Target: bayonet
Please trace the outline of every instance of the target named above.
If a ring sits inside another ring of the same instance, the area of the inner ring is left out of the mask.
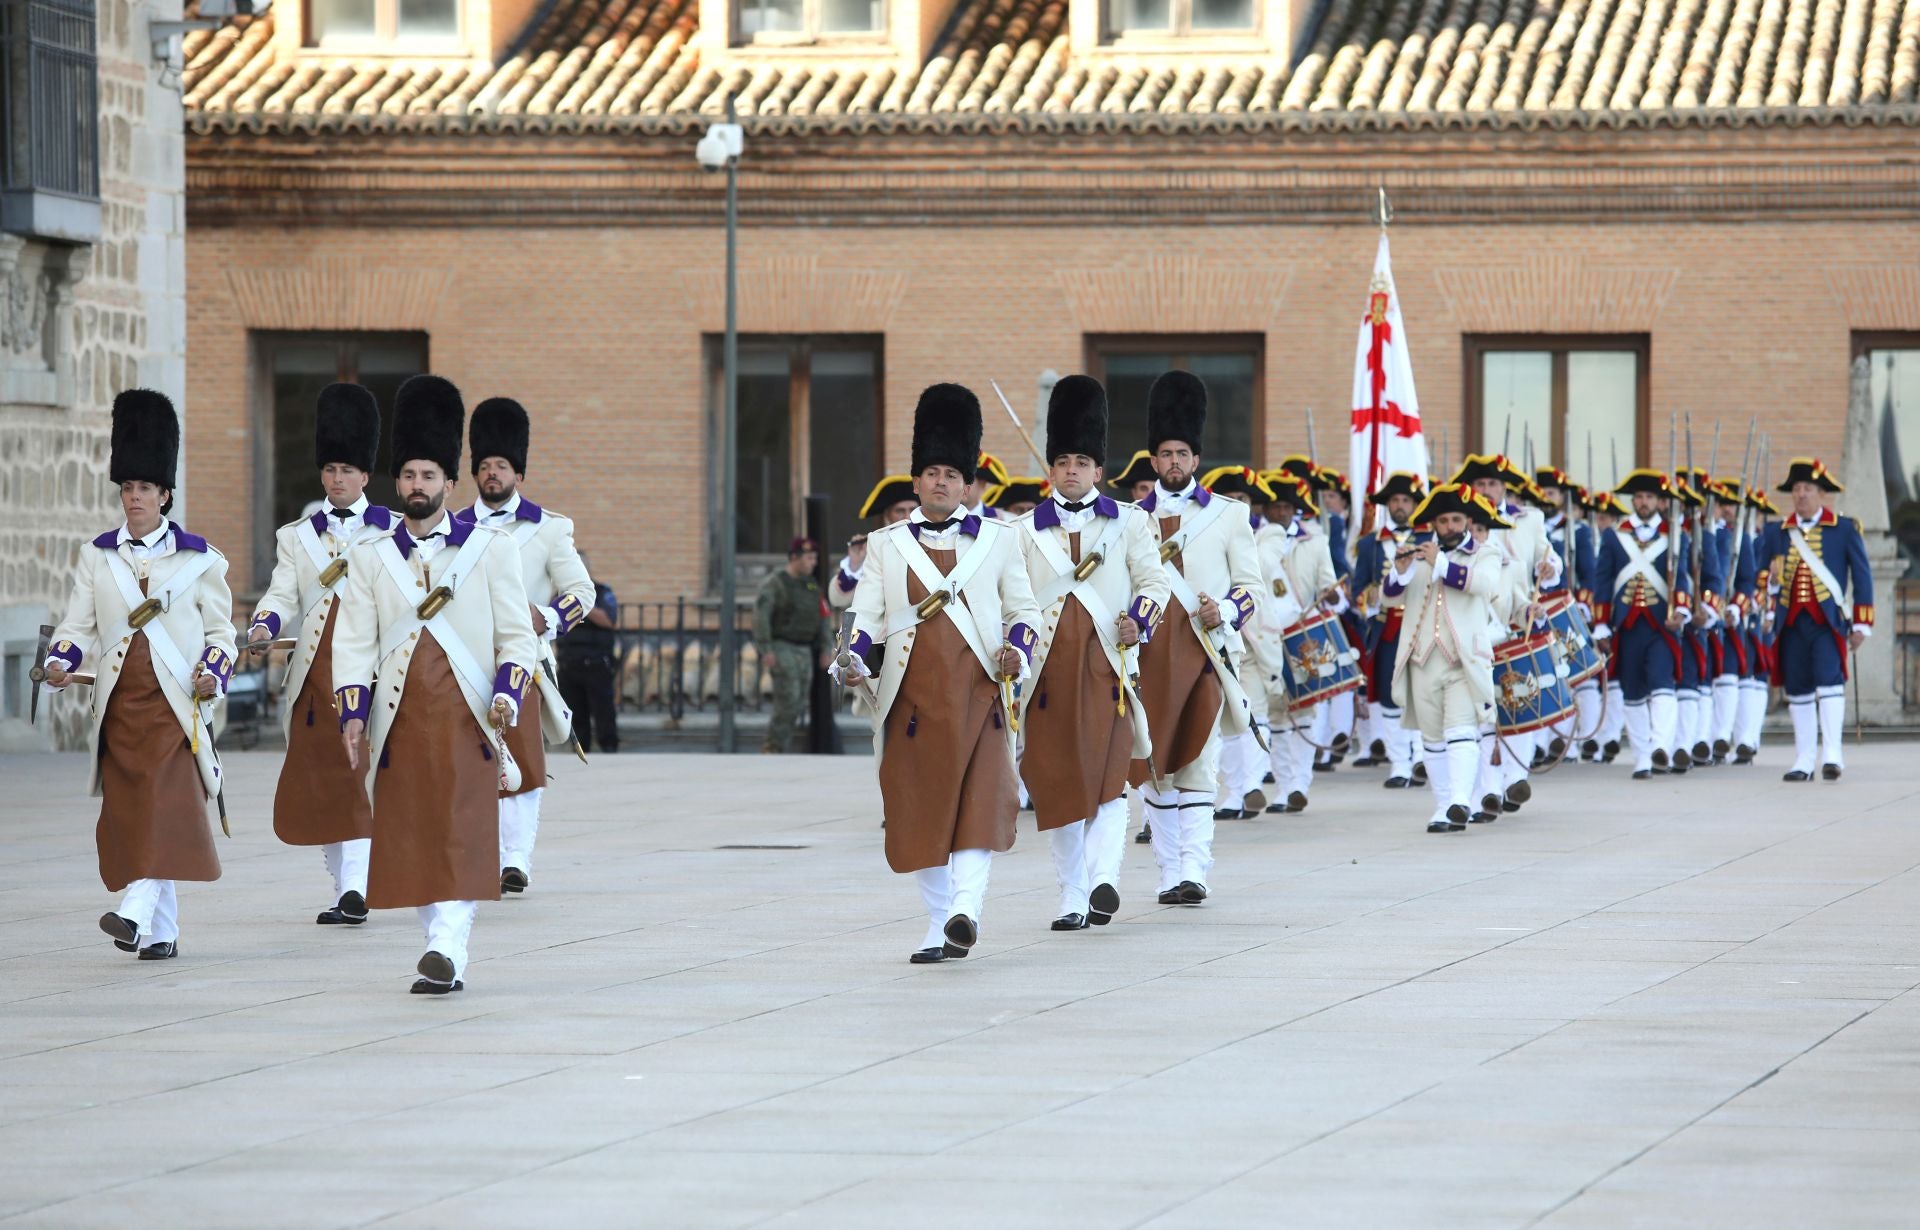
[[[1018,415],[995,380],[990,379],[990,385],[1014,424],[1023,441],[1044,470],[1050,469],[1051,463],[1034,442]]]
[[[1308,438],[1308,450],[1310,463],[1316,467],[1321,463],[1317,447],[1313,412],[1310,406],[1305,408],[1305,414]]]

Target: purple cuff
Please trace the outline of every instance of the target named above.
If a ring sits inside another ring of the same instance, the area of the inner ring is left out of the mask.
[[[563,635],[572,630],[584,621],[587,613],[577,598],[570,594],[563,594],[553,603],[553,608],[559,615],[559,634]]]
[[[356,684],[340,688],[336,692],[336,706],[342,728],[351,720],[367,721],[371,708],[372,696],[371,687]]]
[[[1007,637],[1009,643],[1022,654],[1030,664],[1038,642],[1038,636],[1034,629],[1022,622],[1014,624],[1009,630]]]
[[[850,593],[857,587],[858,578],[849,575],[843,566],[837,570],[836,584],[842,593]]]
[[[1160,617],[1161,609],[1158,604],[1143,596],[1137,596],[1128,609],[1127,614],[1138,626],[1141,644],[1149,643],[1154,625]]]
[[[1449,562],[1442,577],[1442,583],[1459,591],[1466,591],[1470,571],[1463,565],[1456,562]]]
[[[862,631],[854,634],[848,646],[848,652],[856,657],[864,658],[871,650],[873,646],[873,639],[869,633]]]
[[[226,691],[233,667],[233,658],[225,651],[215,646],[208,646],[203,651],[198,664],[216,679],[218,690],[223,695]]]
[[[253,626],[263,626],[268,630],[270,638],[278,638],[282,627],[281,617],[275,612],[268,610],[263,610],[256,613],[252,620]]]
[[[511,662],[506,662],[499,667],[495,677],[494,691],[496,695],[504,694],[513,700],[516,707],[523,705],[525,692],[531,681],[531,674],[526,668]]]
[[[1405,586],[1395,579],[1394,575],[1390,573],[1382,584],[1382,595],[1386,597],[1397,597],[1405,592]]]
[[[68,640],[62,640],[52,644],[47,657],[47,662],[60,662],[64,669],[70,672],[76,670],[84,658],[84,652],[72,642]]]
[[[1227,594],[1228,601],[1234,609],[1235,613],[1232,624],[1235,629],[1242,627],[1254,614],[1255,604],[1252,594],[1242,587],[1234,587]]]

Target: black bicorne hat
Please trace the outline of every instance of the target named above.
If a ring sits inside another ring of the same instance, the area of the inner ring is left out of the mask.
[[[959,384],[943,383],[931,386],[923,391],[916,406],[911,451],[911,474],[917,478],[931,465],[947,465],[958,471],[965,482],[972,483],[977,475],[982,434],[982,421],[979,401],[971,391]]]
[[[180,440],[180,425],[172,403],[161,393],[145,389],[130,389],[117,394],[112,411],[109,474],[110,482],[145,481],[169,490],[175,488]]]
[[[318,469],[334,463],[343,463],[369,473],[373,471],[381,433],[380,414],[377,401],[371,391],[355,383],[332,383],[323,388],[317,397],[315,439],[315,464]]]
[[[1823,462],[1817,459],[1801,457],[1790,460],[1788,474],[1776,489],[1780,493],[1791,494],[1793,485],[1797,482],[1805,481],[1814,483],[1823,491],[1830,493],[1843,493],[1844,487],[1832,475]]]
[[[1419,475],[1408,471],[1394,471],[1369,498],[1370,503],[1384,507],[1391,496],[1402,495],[1411,497],[1417,503],[1425,496],[1425,484]]]
[[[1126,495],[1137,482],[1157,480],[1157,475],[1152,466],[1150,453],[1144,449],[1136,452],[1121,473],[1107,479],[1107,485]]]
[[[1046,426],[1046,455],[1051,462],[1066,454],[1079,454],[1092,458],[1095,464],[1105,467],[1109,416],[1108,402],[1104,389],[1098,381],[1086,375],[1069,375],[1056,382],[1050,394]]]
[[[1150,389],[1147,418],[1148,452],[1157,452],[1163,442],[1173,440],[1186,443],[1197,456],[1202,452],[1202,441],[1207,413],[1207,395],[1204,383],[1191,373],[1175,368],[1158,377]]]
[[[399,387],[394,400],[394,422],[390,474],[397,479],[406,462],[418,460],[432,461],[449,478],[456,477],[461,453],[464,421],[464,407],[458,389],[444,378],[428,374],[412,376]]]

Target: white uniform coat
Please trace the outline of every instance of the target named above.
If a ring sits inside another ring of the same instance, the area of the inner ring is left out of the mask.
[[[1284,678],[1284,632],[1320,607],[1320,596],[1337,583],[1329,540],[1301,523],[1295,535],[1278,525],[1257,535],[1261,573],[1266,583],[1261,589],[1259,607],[1250,638],[1265,686],[1269,706],[1285,707],[1288,701]]]
[[[140,571],[130,548],[118,544],[119,531],[107,531],[82,548],[74,574],[74,588],[65,613],[55,632],[49,657],[66,663],[69,670],[91,668],[96,680],[91,688],[91,756],[89,794],[101,794],[99,739],[108,704],[134,634],[127,621],[131,610],[108,562],[114,556],[126,561],[136,578]],[[164,527],[174,546],[172,553],[150,561],[147,596],[162,598],[164,608],[145,628],[163,627],[190,672],[195,662],[204,663],[224,691],[233,667],[236,645],[226,558],[204,540],[168,522]],[[175,677],[156,650],[151,659],[162,690],[185,738],[191,736],[196,718],[188,682]],[[212,731],[206,721],[210,703],[201,708],[199,752],[195,759],[203,785],[210,798],[222,784]],[[183,574],[204,558],[210,561],[203,572],[176,594],[169,590],[169,579]]]
[[[1222,656],[1235,671],[1245,673],[1241,663],[1249,657],[1245,627],[1257,614],[1261,584],[1260,568],[1247,506],[1224,496],[1217,497],[1190,483],[1194,495],[1181,506],[1182,530],[1210,503],[1225,502],[1217,521],[1189,540],[1180,554],[1183,576],[1197,598],[1211,597],[1221,608],[1223,622],[1217,632],[1223,637]],[[1252,700],[1239,674],[1229,673],[1220,678],[1224,696],[1220,721],[1220,732],[1230,737],[1250,729]],[[1157,540],[1161,493],[1157,487],[1140,505],[1152,520]],[[1197,611],[1188,611],[1197,635],[1209,635],[1197,624]]]
[[[1435,567],[1417,559],[1408,561],[1407,571],[1391,573],[1383,589],[1383,606],[1404,605],[1405,613],[1394,666],[1393,700],[1407,715],[1403,725],[1416,726],[1409,693],[1413,681],[1409,665],[1417,656],[1426,661],[1433,653],[1462,664],[1476,708],[1483,711],[1494,704],[1493,661],[1496,622],[1494,607],[1506,583],[1500,560],[1491,543],[1475,544],[1469,543],[1440,555],[1437,566],[1442,575],[1451,575],[1459,584],[1435,581]]]
[[[566,743],[572,736],[572,716],[558,689],[556,664],[549,644],[583,622],[594,606],[596,596],[592,579],[574,544],[574,524],[571,519],[538,506],[517,493],[497,511],[479,503],[455,516],[507,533],[518,545],[527,603],[541,609],[546,629],[536,634],[543,643],[538,650],[536,678],[540,688],[543,738],[550,744]]]

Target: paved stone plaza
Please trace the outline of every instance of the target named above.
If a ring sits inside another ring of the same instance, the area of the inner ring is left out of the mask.
[[[1051,863],[1029,826],[996,868],[980,946],[967,961],[909,967],[924,922],[911,881],[888,874],[879,852],[879,795],[865,759],[631,756],[556,765],[531,893],[480,909],[466,992],[439,1000],[406,995],[421,938],[411,910],[345,932],[311,925],[326,896],[319,854],[278,845],[268,819],[277,756],[233,755],[224,880],[182,888],[182,958],[146,965],[113,950],[94,920],[114,902],[98,883],[81,758],[0,759],[0,1224],[41,1227],[954,1226],[1912,1226],[1920,1212],[1920,747],[1888,743],[1855,749],[1843,784],[1783,787],[1777,747],[1762,766],[1632,784],[1623,768],[1564,767],[1523,814],[1455,836],[1425,835],[1426,796],[1383,792],[1370,771],[1324,777],[1308,814],[1221,825],[1213,900],[1198,910],[1155,906],[1149,850],[1130,844],[1123,914],[1108,929],[1055,935]]]

